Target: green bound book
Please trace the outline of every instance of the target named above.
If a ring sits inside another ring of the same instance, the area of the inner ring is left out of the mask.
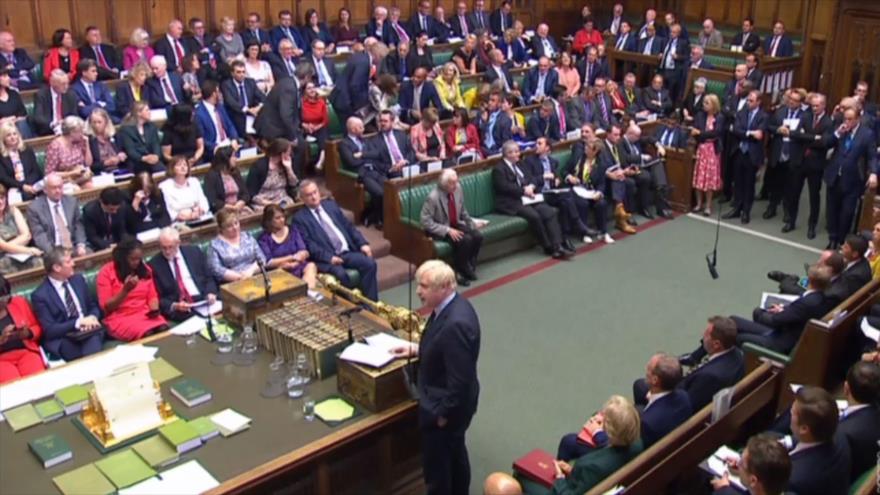
[[[156,471],[151,467],[131,449],[126,449],[124,451],[112,454],[94,463],[97,467],[113,484],[118,490],[132,485],[156,475]]]
[[[64,416],[64,410],[57,400],[53,399],[48,399],[35,405],[35,408],[43,423],[47,423]]]
[[[61,404],[65,411],[65,414],[69,415],[80,411],[88,400],[89,396],[86,387],[79,385],[73,385],[56,391],[55,397]]]
[[[189,407],[193,407],[208,401],[212,398],[212,394],[198,381],[192,378],[183,378],[170,386],[171,393]]]
[[[94,464],[88,464],[81,467],[65,473],[53,478],[53,482],[63,495],[108,495],[116,492],[116,488],[101,472]]]
[[[35,408],[32,404],[28,403],[12,409],[3,412],[3,415],[6,419],[10,427],[16,432],[30,427],[42,423],[41,419]]]
[[[198,431],[187,423],[185,420],[179,420],[159,428],[160,435],[179,453],[183,453],[193,449],[201,445],[201,437]]]
[[[158,435],[156,435],[135,444],[132,448],[147,464],[154,468],[164,467],[179,460],[179,454],[168,442]]]
[[[37,438],[28,442],[29,448],[38,458],[46,469],[66,461],[72,459],[73,454],[68,444],[63,438],[56,434],[52,434]]]
[[[203,442],[205,442],[219,435],[219,431],[216,425],[206,415],[192,420],[187,423],[198,432]]]
[[[153,379],[161,384],[165,382],[183,375],[180,371],[163,358],[158,358],[149,363],[150,372]]]

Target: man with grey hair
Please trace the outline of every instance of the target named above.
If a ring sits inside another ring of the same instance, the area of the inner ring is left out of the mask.
[[[44,180],[44,194],[32,201],[28,207],[26,215],[35,246],[44,252],[54,247],[58,246],[74,250],[74,256],[82,256],[86,254],[86,238],[79,201],[75,197],[63,194],[64,179],[57,173],[49,173]]]
[[[31,71],[36,66],[34,62],[23,48],[17,48],[14,36],[11,32],[0,30],[0,68],[5,68],[9,69],[12,86],[21,91],[38,87],[40,82],[32,78]]]
[[[34,110],[30,120],[31,126],[37,134],[42,136],[55,134],[59,134],[61,122],[65,117],[78,115],[78,99],[73,91],[69,91],[70,81],[67,74],[59,69],[54,69],[50,75],[49,85],[39,89],[34,98]]]
[[[677,387],[683,378],[682,368],[677,357],[664,353],[657,353],[650,358],[646,366],[644,382],[647,386],[647,393],[642,394],[643,388],[635,386],[642,382],[638,379],[634,384],[634,401],[640,409],[642,424],[642,439],[644,446],[648,448],[688,419],[693,412],[687,392]]]
[[[164,57],[167,62],[168,71],[176,72],[182,72],[182,63],[187,53],[191,52],[182,38],[184,28],[182,22],[178,19],[173,19],[167,24],[166,34],[155,43],[154,48],[156,54]]]
[[[149,104],[151,109],[155,109],[168,108],[174,105],[184,102],[186,98],[183,88],[183,81],[180,75],[174,72],[169,71],[169,66],[166,57],[159,55],[154,55],[150,60],[150,66],[153,76],[148,79],[146,83]]]
[[[694,81],[692,91],[688,98],[684,101],[683,116],[684,122],[692,126],[697,116],[697,115],[704,112],[703,107],[703,100],[705,96],[707,81],[704,77],[699,77]]]
[[[202,250],[192,245],[181,245],[178,231],[172,227],[165,227],[160,231],[159,244],[161,252],[153,256],[149,261],[160,300],[160,310],[165,317],[174,321],[182,321],[191,316],[193,308],[203,301],[210,305],[216,303],[218,288],[208,266],[207,258]]]
[[[428,260],[416,270],[417,294],[423,304],[423,308],[431,312],[419,343],[397,347],[391,351],[398,357],[418,357],[417,385],[419,404],[419,424],[422,435],[423,470],[428,494],[463,494],[469,492],[470,478],[470,466],[465,441],[465,434],[477,407],[480,388],[477,373],[477,364],[480,348],[480,323],[473,306],[456,292],[455,274],[447,264],[438,260]]]
[[[574,254],[574,249],[570,242],[563,239],[557,209],[545,203],[539,196],[530,173],[520,163],[521,154],[518,143],[509,139],[502,146],[503,159],[493,168],[492,175],[493,186],[495,193],[495,209],[501,214],[518,216],[525,219],[546,253],[556,259],[567,258]]]
[[[723,36],[721,32],[715,28],[714,21],[710,18],[706,18],[703,23],[703,30],[699,33],[698,42],[701,47],[722,48],[723,44]]]
[[[466,208],[463,191],[459,184],[459,179],[455,170],[448,168],[441,172],[436,188],[428,196],[423,204],[420,217],[422,226],[431,237],[449,242],[452,247],[452,257],[459,285],[470,286],[470,280],[477,280],[475,269],[483,238],[474,220],[470,216]]]

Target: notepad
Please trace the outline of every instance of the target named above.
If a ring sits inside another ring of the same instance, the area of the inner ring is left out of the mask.
[[[60,491],[65,495],[108,495],[115,492],[116,488],[106,476],[99,470],[95,464],[88,464],[53,478],[53,482]]]
[[[220,412],[210,416],[210,420],[217,426],[223,436],[226,437],[233,435],[250,427],[251,418],[245,416],[230,408],[228,408]]]
[[[729,479],[732,484],[741,490],[746,490],[740,479],[729,471],[726,460],[730,458],[739,460],[741,456],[739,453],[722,444],[706,461],[709,472],[716,476],[722,477],[725,473],[728,474]]]
[[[406,347],[410,346],[409,341],[397,337],[383,332],[381,332],[374,335],[367,337],[364,339],[369,346],[384,350],[390,353],[392,349],[399,347]]]
[[[192,460],[163,472],[157,477],[151,478],[138,484],[119,491],[119,495],[196,495],[207,491],[219,486],[219,481],[213,476],[196,460]]]
[[[377,368],[384,366],[393,360],[394,356],[384,349],[361,343],[355,342],[346,347],[340,355],[340,359]]]
[[[42,420],[34,406],[29,403],[3,412],[4,417],[11,428],[16,432],[42,423]]]
[[[138,455],[131,448],[124,451],[112,454],[96,462],[95,465],[110,481],[118,489],[124,488],[149,478],[155,475],[156,471],[151,467]]]
[[[768,309],[772,306],[778,304],[785,306],[798,298],[798,296],[783,294],[777,294],[764,292],[762,295],[760,307],[764,309]]]

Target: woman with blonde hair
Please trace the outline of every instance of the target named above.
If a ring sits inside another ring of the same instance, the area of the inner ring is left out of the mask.
[[[580,75],[578,71],[574,66],[572,57],[569,52],[561,52],[556,69],[558,74],[559,84],[566,87],[566,96],[571,97],[578,95],[582,84]]]
[[[88,141],[85,136],[85,124],[82,119],[76,116],[69,116],[64,118],[61,124],[61,135],[53,139],[46,151],[45,174],[59,173],[66,183],[72,185],[75,191],[91,187],[91,180],[93,175],[91,169],[93,158]]]
[[[220,59],[228,63],[231,59],[243,58],[244,46],[241,36],[235,32],[235,20],[227,16],[223,16],[220,21],[220,34],[214,39],[214,43],[219,52]]]
[[[697,204],[692,211],[696,212],[702,210],[704,216],[711,216],[713,192],[722,189],[721,163],[722,145],[721,137],[724,127],[724,119],[718,97],[712,93],[704,97],[703,102],[704,112],[697,113],[691,134],[697,142],[696,159],[692,185],[696,191]]]
[[[126,161],[126,155],[122,150],[115,137],[116,129],[107,111],[102,108],[96,108],[88,117],[86,133],[89,137],[89,145],[93,159],[91,169],[96,174],[113,171],[119,168]]]
[[[151,72],[151,70],[146,62],[139,62],[129,69],[127,83],[119,84],[116,89],[115,96],[116,116],[120,118],[124,118],[128,116],[135,102],[146,102],[148,99],[146,86],[146,82]]]
[[[43,253],[39,248],[27,246],[31,240],[31,233],[23,213],[17,207],[9,205],[8,196],[8,188],[0,183],[0,271],[8,274],[17,271],[42,266],[40,257]],[[21,261],[8,255],[31,255],[26,260]]]
[[[129,40],[129,45],[124,48],[123,53],[123,68],[128,71],[134,66],[139,63],[147,63],[154,56],[154,50],[149,44],[149,35],[143,28],[137,28],[133,30]]]
[[[454,110],[456,108],[465,106],[460,87],[460,77],[458,68],[454,62],[447,62],[441,69],[439,77],[434,79],[434,85],[439,95],[443,108],[443,116],[450,116]]]
[[[17,126],[10,121],[0,125],[0,184],[5,185],[7,189],[17,188],[23,200],[33,199],[42,189],[43,172],[39,166],[33,149],[27,146]]]
[[[437,109],[433,108],[428,108],[422,111],[421,119],[420,123],[413,125],[410,130],[411,143],[417,159],[421,162],[443,161],[447,158],[443,132],[439,124],[439,118]]]

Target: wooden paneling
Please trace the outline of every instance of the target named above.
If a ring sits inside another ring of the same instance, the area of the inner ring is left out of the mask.
[[[99,28],[108,42],[111,41],[110,36],[110,25],[108,5],[104,0],[79,0],[73,3],[77,23],[78,31],[74,33],[76,39],[81,40],[85,34],[85,29],[89,26],[95,26]]]
[[[148,0],[147,19],[151,28],[147,30],[155,37],[160,35],[166,31],[168,23],[172,20],[179,17],[179,3],[184,3],[177,0],[166,0],[162,1]],[[186,19],[182,19],[185,23]]]
[[[139,27],[145,28],[150,34],[157,34],[163,32],[165,28],[161,28],[155,33],[145,23],[145,14],[147,11],[147,0],[126,0],[125,4],[118,2],[112,2],[113,16],[114,21],[113,26],[113,31],[119,45],[127,45],[133,30]]]
[[[223,17],[229,17],[237,21],[237,30],[241,25],[238,8],[238,0],[213,0],[211,3],[211,12],[209,12],[214,31],[219,31],[220,21]],[[191,0],[186,0],[184,1],[188,2]]]
[[[71,4],[66,0],[38,0],[36,4],[38,23],[39,21],[43,41],[47,47],[51,44],[52,35],[57,28],[65,28],[70,29],[75,32],[75,28],[72,24],[72,12],[70,8]]]
[[[199,18],[205,21],[210,25],[210,22],[208,8],[209,0],[186,0],[181,2],[180,15],[180,19],[186,24],[190,18]]]
[[[12,32],[16,39],[17,46],[26,48],[31,47],[36,47],[39,43],[39,31],[34,10],[35,4],[29,0],[5,0],[0,2],[0,25],[5,30]]]

